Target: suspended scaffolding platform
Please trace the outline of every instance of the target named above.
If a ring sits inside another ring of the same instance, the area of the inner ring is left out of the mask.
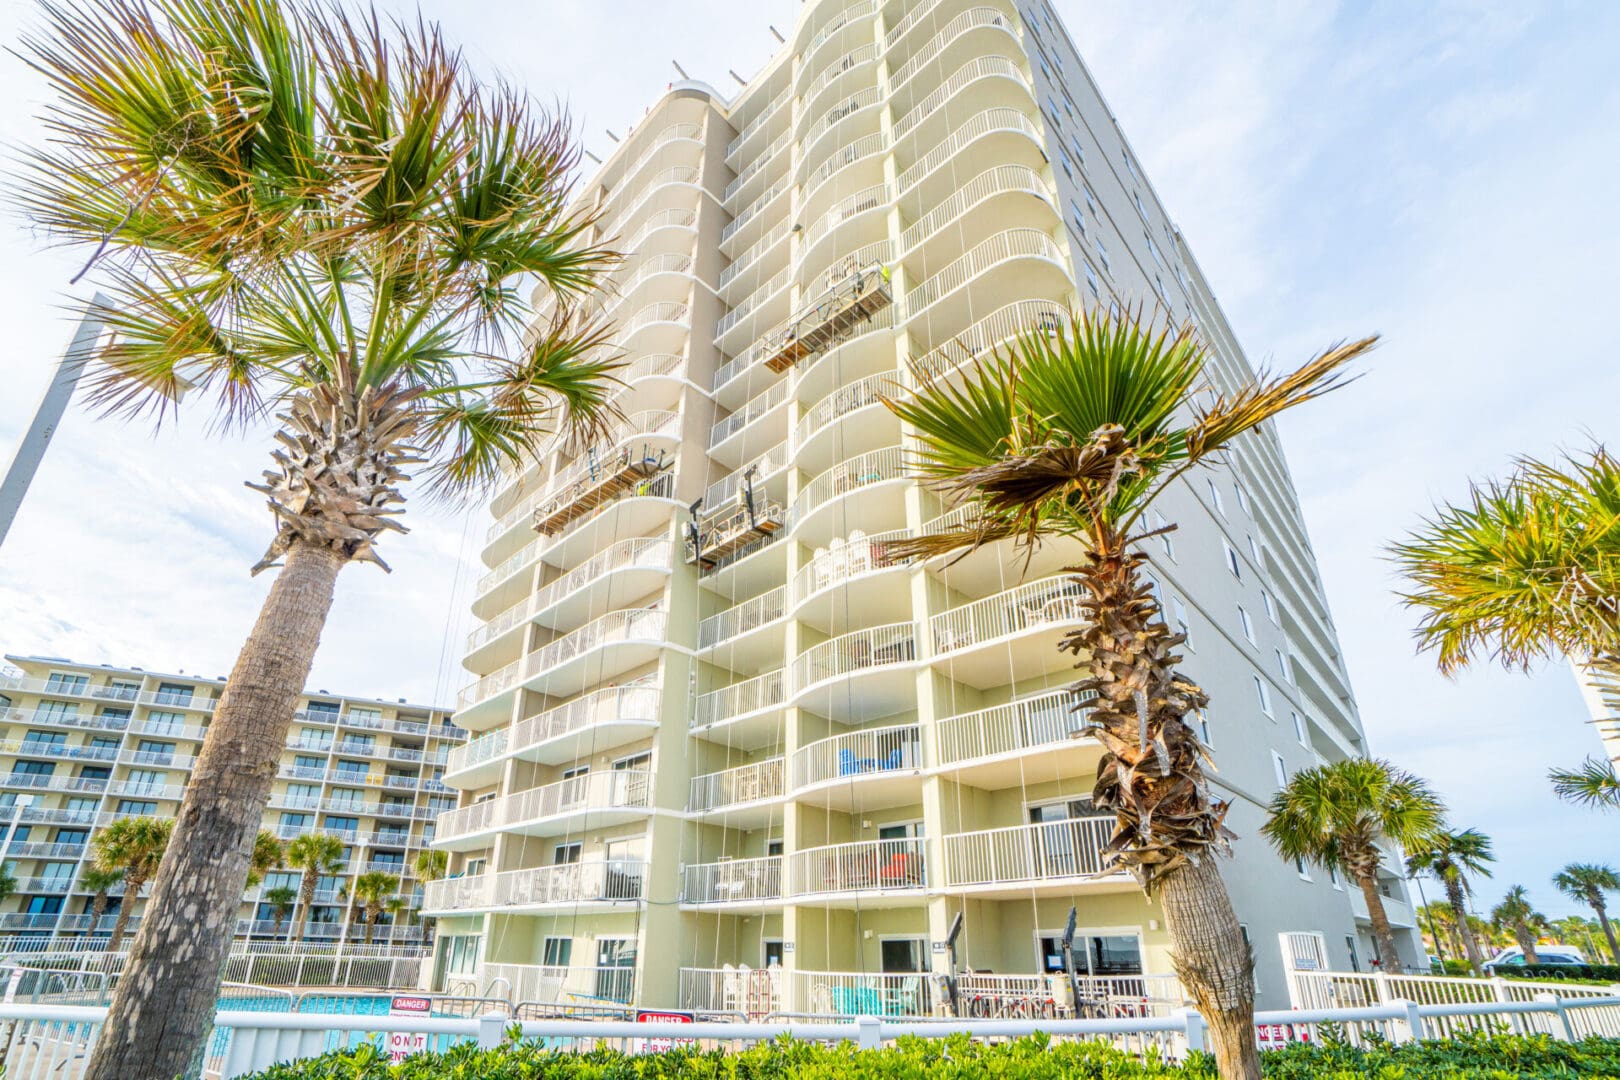
[[[892,303],[889,270],[879,262],[853,271],[781,328],[772,332],[765,341],[764,367],[774,372],[781,372],[842,338],[854,327]]]
[[[545,535],[552,535],[571,522],[581,517],[659,472],[664,466],[665,453],[661,451],[655,456],[646,451],[638,452],[626,448],[615,452],[603,461],[593,462],[587,474],[572,482],[550,499],[535,509],[532,528]]]
[[[689,526],[686,541],[686,560],[688,564],[700,564],[701,569],[711,569],[722,560],[749,545],[778,531],[785,523],[785,510],[779,503],[767,502],[762,506],[742,502],[729,506],[725,506],[696,520]]]

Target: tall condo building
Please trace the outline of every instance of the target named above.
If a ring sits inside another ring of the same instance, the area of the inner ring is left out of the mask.
[[[106,915],[93,927],[91,894],[81,877],[93,859],[95,834],[118,819],[135,816],[175,817],[224,680],[31,656],[6,656],[14,668],[0,674],[0,847],[18,888],[0,904],[0,944],[69,949],[105,945],[121,904],[132,903],[130,929],[137,928],[146,897],[129,898],[121,885],[112,888]],[[343,866],[319,879],[304,934],[314,944],[364,940],[366,931],[348,912],[347,890],[357,875],[374,869],[398,876],[407,914],[420,909],[420,890],[412,863],[433,838],[434,818],[457,801],[441,779],[450,748],[467,739],[440,708],[316,691],[303,694],[262,825],[284,841],[315,831],[335,835],[345,846]],[[272,872],[245,895],[236,933],[241,939],[288,941],[302,906],[280,921],[263,894],[281,887],[298,892],[303,874],[290,868]],[[412,918],[385,916],[373,935],[377,943],[421,944],[424,927]]]
[[[890,556],[889,541],[953,521],[953,511],[906,473],[908,433],[879,398],[907,390],[913,363],[946,374],[1024,328],[1056,327],[1068,309],[1143,305],[1195,324],[1214,352],[1214,379],[1234,387],[1251,371],[1184,242],[1150,187],[1070,40],[1043,0],[809,0],[776,57],[730,102],[702,83],[675,83],[579,193],[627,258],[601,302],[627,358],[617,427],[593,446],[562,446],[509,480],[493,500],[457,722],[476,736],[451,753],[445,782],[464,791],[462,807],[441,817],[435,845],[452,853],[452,878],[426,887],[426,910],[441,917],[440,984],[511,990],[518,998],[765,1011],[931,1013],[953,918],[966,917],[955,951],[974,994],[1043,996],[1071,906],[1080,972],[1119,993],[1174,997],[1163,919],[1129,877],[1105,871],[1100,852],[1110,824],[1089,802],[1100,751],[1070,707],[1071,660],[1056,645],[1078,619],[1077,589],[1060,570],[1077,552],[1050,543],[1029,564],[1003,544],[954,560],[910,562]],[[1297,768],[1365,753],[1363,733],[1277,434],[1269,425],[1236,448],[1230,470],[1190,476],[1159,509],[1180,528],[1152,542],[1152,573],[1168,619],[1190,633],[1185,665],[1214,699],[1203,723],[1239,840],[1225,872],[1258,960],[1262,1003],[1285,1005],[1280,933],[1316,934],[1318,963],[1365,968],[1374,958],[1360,894],[1320,868],[1282,863],[1258,836],[1264,801]],[[1382,888],[1414,962],[1420,954],[1401,881]]]

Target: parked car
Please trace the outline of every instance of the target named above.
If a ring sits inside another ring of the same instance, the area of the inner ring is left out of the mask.
[[[1562,945],[1549,945],[1536,947],[1538,963],[1542,965],[1585,965],[1587,961],[1583,954],[1578,948]],[[1482,965],[1487,972],[1499,967],[1523,967],[1526,963],[1522,948],[1512,947],[1503,950]]]

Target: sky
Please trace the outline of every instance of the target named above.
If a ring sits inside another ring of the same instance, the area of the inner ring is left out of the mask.
[[[1455,824],[1488,832],[1498,848],[1496,877],[1479,888],[1484,907],[1519,882],[1551,916],[1576,912],[1549,880],[1569,860],[1618,862],[1616,819],[1564,806],[1550,796],[1544,772],[1599,750],[1571,677],[1561,663],[1527,674],[1482,668],[1448,681],[1415,649],[1383,548],[1437,503],[1463,497],[1469,478],[1500,474],[1518,453],[1545,455],[1611,436],[1620,369],[1612,360],[1613,244],[1620,231],[1620,73],[1609,54],[1620,35],[1620,5],[1609,3],[1221,3],[1054,0],[1160,197],[1186,236],[1253,363],[1296,364],[1335,340],[1377,331],[1386,339],[1356,384],[1281,421],[1282,435],[1373,752],[1429,779],[1449,803]],[[227,673],[269,583],[247,575],[272,533],[259,497],[242,486],[267,464],[263,433],[223,437],[188,412],[166,430],[99,419],[74,405],[0,554],[0,650],[216,675]],[[611,130],[636,122],[680,65],[724,91],[762,66],[797,14],[796,0],[424,1],[423,13],[442,22],[477,67],[568,105],[587,148],[605,156]],[[467,676],[459,664],[485,514],[477,508],[413,506],[410,537],[387,539],[392,576],[362,565],[346,570],[311,682],[319,690],[450,703]],[[77,257],[48,249],[15,215],[0,219],[0,312],[12,344],[0,354],[0,461],[9,453],[69,336]],[[13,55],[0,55],[0,140],[9,148],[36,140],[44,84]],[[27,3],[0,8],[0,43],[38,22]]]

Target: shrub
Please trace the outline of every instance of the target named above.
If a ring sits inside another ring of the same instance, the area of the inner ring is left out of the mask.
[[[1502,966],[1492,970],[1504,977],[1512,977],[1542,980],[1575,980],[1608,983],[1620,983],[1620,965],[1584,964],[1580,965],[1546,965]]]
[[[1197,1053],[1181,1066],[1150,1056],[1144,1061],[1097,1041],[1051,1043],[1042,1035],[987,1046],[956,1036],[941,1040],[904,1039],[884,1051],[859,1051],[847,1043],[829,1046],[785,1039],[733,1053],[682,1048],[634,1056],[607,1049],[576,1054],[547,1048],[535,1041],[518,1041],[487,1052],[468,1042],[441,1054],[423,1053],[391,1068],[386,1055],[370,1045],[270,1068],[248,1080],[923,1080],[1218,1080],[1212,1057]],[[1272,1080],[1395,1080],[1564,1080],[1577,1076],[1620,1077],[1620,1040],[1589,1040],[1576,1044],[1556,1042],[1546,1036],[1478,1036],[1397,1046],[1376,1041],[1362,1050],[1334,1040],[1297,1045],[1263,1054],[1265,1075]]]

